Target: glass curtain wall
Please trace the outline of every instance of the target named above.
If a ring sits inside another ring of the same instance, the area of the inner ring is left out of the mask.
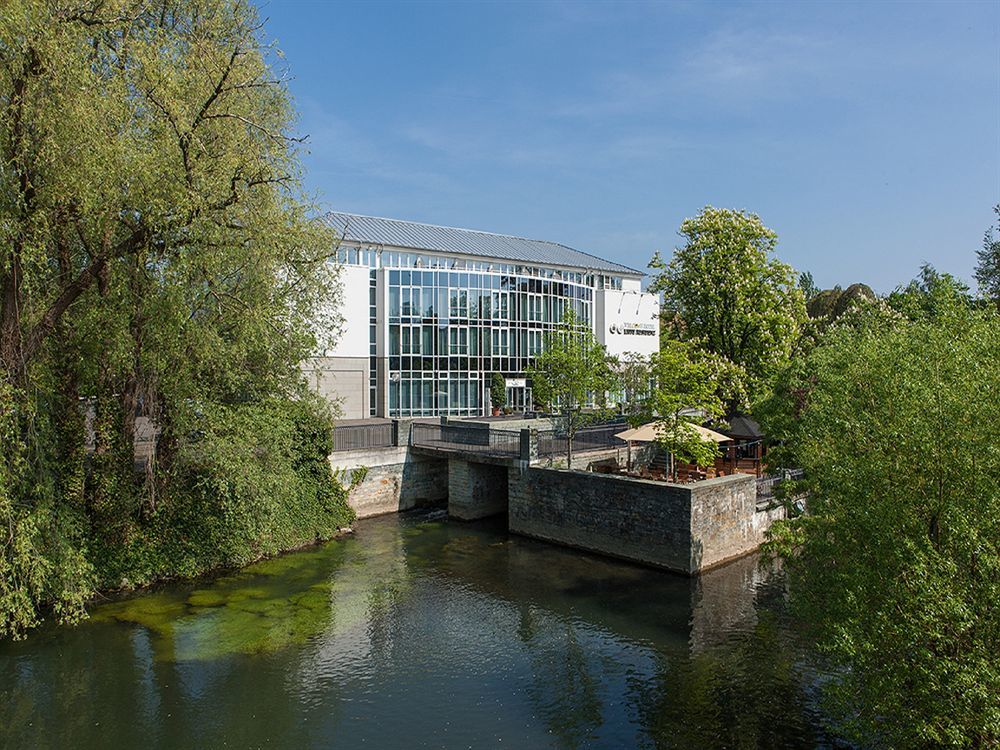
[[[522,377],[531,359],[541,351],[545,331],[556,328],[567,309],[573,310],[582,327],[591,327],[593,301],[592,278],[580,273],[535,267],[502,265],[494,268],[488,263],[470,262],[464,270],[441,270],[432,266],[458,263],[440,258],[401,253],[383,253],[383,264],[415,266],[410,268],[393,268],[388,271],[388,415],[394,417],[449,415],[480,415],[490,410],[486,394],[493,371],[508,377]]]

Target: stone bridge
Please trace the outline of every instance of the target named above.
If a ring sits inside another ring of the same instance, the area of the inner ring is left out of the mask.
[[[507,430],[444,420],[439,423],[398,421],[385,431],[395,445],[372,446],[331,454],[333,468],[348,469],[364,464],[369,470],[365,480],[350,493],[349,501],[360,517],[446,503],[450,517],[469,521],[505,513],[511,532],[691,575],[757,550],[773,520],[784,516],[783,507],[758,506],[756,478],[744,474],[685,484],[675,484],[581,471],[593,461],[614,455],[624,449],[608,446],[575,454],[572,470],[552,467],[552,455],[539,457],[539,431],[534,429]]]

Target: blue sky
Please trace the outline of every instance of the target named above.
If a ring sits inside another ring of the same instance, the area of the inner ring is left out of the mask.
[[[800,270],[811,270],[821,287],[865,281],[883,292],[913,277],[923,261],[969,280],[994,204],[1000,201],[1000,2],[960,3],[477,3],[335,3],[274,0],[259,4],[290,68],[299,132],[309,135],[305,180],[308,190],[329,208],[554,240],[642,269],[657,248],[668,254],[678,243],[678,225],[705,205],[751,209],[779,234],[778,256]]]

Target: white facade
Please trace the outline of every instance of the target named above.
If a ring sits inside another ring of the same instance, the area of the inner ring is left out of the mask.
[[[312,387],[335,405],[339,417],[346,419],[357,419],[370,417],[372,409],[370,384],[371,374],[369,309],[370,295],[370,268],[354,265],[341,265],[339,281],[342,286],[340,315],[343,319],[340,335],[336,337],[333,347],[322,356],[313,358],[304,368]]]
[[[345,265],[341,267],[340,280],[342,287],[342,306],[340,312],[344,319],[344,323],[341,333],[332,349],[327,352],[329,357],[369,358],[369,332],[370,268],[359,266]]]
[[[657,352],[659,347],[659,300],[657,295],[642,292],[638,289],[639,283],[636,279],[635,288],[627,289],[623,283],[623,290],[606,289],[597,291],[595,298],[594,330],[597,340],[606,346],[610,355],[619,356],[631,353],[647,356]]]

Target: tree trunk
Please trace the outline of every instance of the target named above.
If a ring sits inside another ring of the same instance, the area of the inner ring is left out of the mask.
[[[20,294],[21,282],[20,253],[15,249],[10,258],[10,269],[0,279],[0,361],[8,378],[15,383],[22,381],[24,370],[21,355]]]
[[[573,416],[571,407],[566,410],[566,421],[567,457],[567,470],[572,470],[572,446],[574,434],[575,432],[573,424]]]

